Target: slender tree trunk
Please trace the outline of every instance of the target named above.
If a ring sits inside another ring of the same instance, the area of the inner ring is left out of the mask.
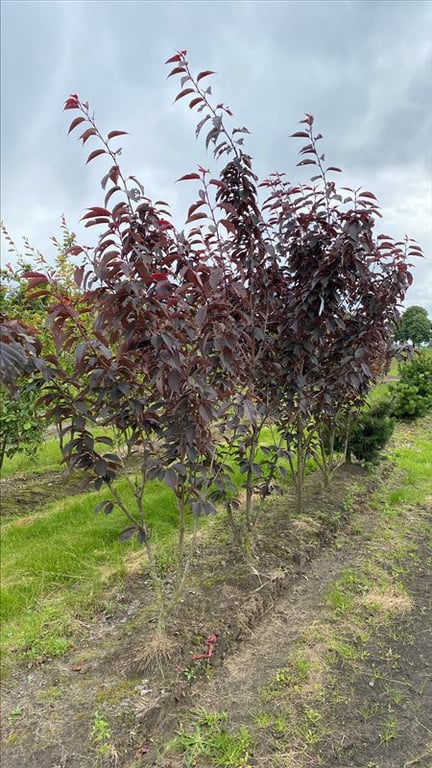
[[[303,437],[303,425],[300,415],[297,420],[297,460],[296,483],[297,509],[299,513],[303,513],[304,499],[304,479],[305,463]]]

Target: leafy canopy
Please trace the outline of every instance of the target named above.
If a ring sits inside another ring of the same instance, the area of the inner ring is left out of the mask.
[[[429,342],[432,338],[432,322],[429,318],[426,309],[420,306],[410,306],[402,315],[396,331],[395,337],[397,341],[406,342],[411,341],[414,346],[417,346],[423,342]]]

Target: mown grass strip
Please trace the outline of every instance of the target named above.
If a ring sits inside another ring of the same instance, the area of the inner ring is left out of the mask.
[[[53,438],[44,441],[39,447],[35,447],[31,454],[24,452],[20,452],[9,458],[5,456],[1,473],[3,478],[11,477],[17,474],[38,474],[43,472],[60,470],[62,457],[60,450],[58,438]]]
[[[134,552],[143,551],[143,564],[146,559],[141,545],[135,541],[119,542],[118,536],[128,523],[121,511],[115,510],[108,516],[93,514],[98,502],[109,496],[109,491],[85,494],[51,504],[42,513],[5,522],[2,528],[2,587],[1,602],[3,659],[5,663],[11,660],[11,654],[26,655],[31,658],[61,655],[67,648],[80,620],[89,615],[106,587],[114,582],[120,584],[127,572],[128,557]],[[165,565],[169,558],[169,547],[164,551],[177,526],[177,512],[174,494],[164,484],[154,481],[147,490],[145,504],[154,542],[161,552]],[[133,502],[127,479],[121,479],[116,486],[127,504]]]

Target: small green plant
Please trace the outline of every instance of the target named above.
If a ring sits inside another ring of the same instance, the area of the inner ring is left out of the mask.
[[[21,706],[18,705],[12,709],[8,716],[8,722],[13,725],[16,721],[20,719],[23,714],[23,710]]]
[[[318,743],[325,735],[327,731],[322,722],[322,714],[311,707],[305,706],[303,710],[303,720],[298,729],[300,736],[306,744],[311,745]]]
[[[279,735],[283,735],[286,734],[288,728],[287,723],[287,721],[285,717],[281,715],[278,715],[275,719],[273,723],[273,729],[275,733]]]
[[[194,719],[190,726],[180,728],[177,732],[176,738],[167,746],[169,750],[181,750],[185,760],[185,765],[189,768],[199,764],[200,757],[205,760],[205,765],[209,764],[214,768],[239,768],[247,765],[249,757],[253,744],[253,740],[247,728],[242,728],[236,733],[229,733],[226,727],[228,716],[226,712],[208,713],[204,711],[194,712]]]
[[[359,461],[374,463],[378,460],[381,451],[390,439],[394,431],[395,421],[391,414],[392,406],[390,400],[383,399],[365,408],[351,429],[348,444],[348,453],[353,452]]]
[[[96,746],[98,754],[102,756],[108,754],[111,750],[111,730],[109,724],[103,715],[96,710],[94,717],[91,733],[91,740]]]
[[[359,713],[363,720],[366,722],[374,717],[379,713],[380,709],[380,705],[376,702],[368,702],[360,709]]]
[[[352,610],[354,606],[354,600],[339,584],[335,583],[330,588],[327,593],[327,601],[330,606],[335,612],[342,613]]]
[[[37,695],[37,699],[39,703],[52,705],[56,701],[62,698],[63,694],[61,690],[58,686],[52,686],[40,690]]]
[[[292,676],[291,672],[287,669],[280,669],[275,675],[273,679],[274,685],[278,687],[284,687],[290,685],[292,682]]]
[[[254,724],[259,728],[267,728],[271,725],[272,721],[271,715],[265,712],[259,712],[254,713],[253,718]]]
[[[295,665],[298,675],[298,679],[302,681],[306,680],[309,674],[311,667],[311,663],[308,659],[302,658],[296,659]]]
[[[183,675],[188,682],[193,682],[197,677],[197,670],[195,665],[192,665],[188,667],[183,671]]]
[[[351,662],[358,659],[367,657],[367,652],[358,648],[351,642],[341,639],[334,639],[329,650],[329,661],[334,663],[337,659],[341,659],[344,661]]]
[[[384,723],[382,729],[379,733],[380,740],[379,742],[379,746],[383,746],[387,744],[397,736],[398,723],[395,717],[391,715]]]

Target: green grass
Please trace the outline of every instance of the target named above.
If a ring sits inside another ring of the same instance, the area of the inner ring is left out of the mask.
[[[114,510],[110,516],[94,515],[94,508],[100,500],[109,496],[109,491],[89,493],[51,504],[37,516],[14,519],[5,523],[2,528],[2,592],[1,597],[2,639],[4,658],[13,653],[33,657],[62,655],[68,648],[72,634],[79,626],[79,622],[97,603],[108,584],[121,581],[126,573],[126,558],[131,552],[144,549],[137,541],[119,542],[118,535],[129,524],[120,510]],[[162,484],[154,480],[149,486],[145,499],[149,525],[153,530],[153,540],[160,549],[163,559],[165,545],[176,529],[177,515],[174,493]],[[115,485],[127,504],[134,503],[126,479],[122,479]]]
[[[59,442],[57,438],[44,441],[44,442],[30,454],[24,452],[18,453],[10,458],[5,457],[1,473],[2,477],[9,477],[15,474],[31,474],[57,470],[61,469],[61,454],[59,446]]]
[[[50,504],[36,515],[5,520],[2,526],[2,642],[4,646],[4,657],[9,664],[12,653],[19,657],[58,656],[66,651],[83,618],[87,621],[89,615],[109,585],[121,581],[126,574],[128,555],[142,547],[136,541],[118,542],[118,534],[129,523],[119,509],[108,516],[94,514],[94,508],[109,492],[88,493]],[[432,462],[432,419],[430,415],[416,425],[398,427],[399,436],[390,456],[402,471],[399,485],[389,490],[384,501],[389,515],[398,513],[402,505],[423,504],[431,492]],[[145,502],[153,540],[159,547],[158,557],[162,568],[172,566],[174,546],[168,546],[176,530],[177,520],[176,504],[173,493],[161,483],[154,482],[149,485]],[[57,440],[46,441],[34,460],[22,455],[7,462],[7,473],[12,474],[19,465],[26,472],[42,471],[56,464],[60,456]],[[349,613],[358,584],[352,574],[346,574],[345,582],[336,584],[327,594],[327,602],[337,614]],[[133,503],[127,481],[124,477],[115,484],[127,505]],[[262,444],[270,444],[275,440],[269,427],[263,431]]]
[[[30,454],[24,451],[16,454],[12,458],[5,457],[1,472],[1,476],[6,478],[18,474],[37,474],[64,469],[65,465],[61,463],[62,459],[58,437],[54,437],[49,439],[44,440],[39,446],[35,446]],[[105,428],[95,428],[92,431],[95,436],[113,436],[113,429]],[[99,444],[102,449],[109,450],[109,449]]]
[[[205,767],[210,765],[214,768],[239,768],[248,765],[250,753],[253,746],[253,740],[248,730],[244,726],[236,732],[230,732],[227,727],[228,716],[226,712],[208,713],[204,711],[196,711],[191,713],[190,722],[186,727],[181,726],[177,732],[176,737],[167,747],[168,751],[180,751],[184,758],[184,765],[189,768],[201,766]]]
[[[118,542],[119,533],[130,524],[121,511],[115,508],[109,516],[93,514],[97,503],[110,496],[109,490],[90,492],[49,504],[35,515],[2,520],[2,581],[1,604],[3,659],[7,668],[13,656],[31,658],[60,656],[68,650],[73,636],[90,614],[110,584],[121,582],[126,573],[128,554],[144,548],[135,541]],[[154,481],[148,485],[145,497],[147,519],[161,569],[174,565],[175,545],[169,546],[177,526],[177,508],[173,492],[161,483]],[[3,475],[36,474],[60,469],[61,456],[57,439],[45,442],[34,456],[20,454],[5,461]],[[127,480],[123,478],[116,482],[115,486],[126,506],[132,507],[134,502]],[[275,440],[269,427],[263,431],[262,444],[270,444]],[[234,477],[239,488],[243,482],[239,470]]]

